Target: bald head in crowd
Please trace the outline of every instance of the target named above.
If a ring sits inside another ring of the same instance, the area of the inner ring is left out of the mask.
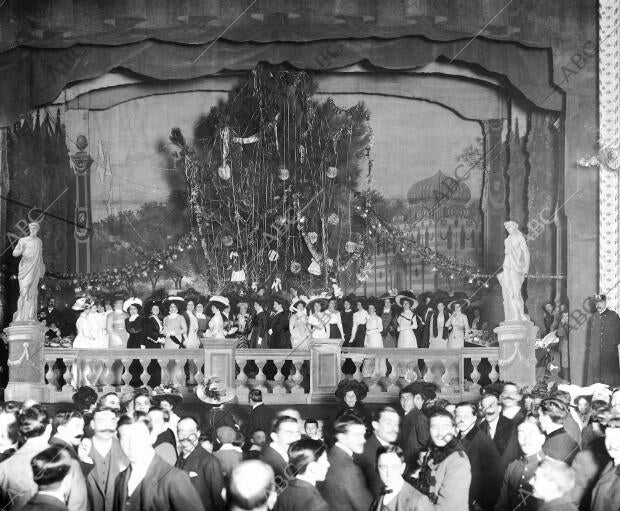
[[[230,481],[227,493],[230,506],[230,511],[266,511],[274,507],[277,496],[274,481],[274,472],[270,466],[258,460],[251,460],[242,463],[233,470],[230,476]]]

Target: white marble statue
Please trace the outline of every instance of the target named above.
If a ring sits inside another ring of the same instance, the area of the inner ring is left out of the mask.
[[[29,236],[20,238],[13,252],[14,257],[21,257],[18,274],[19,289],[20,293],[16,311],[13,318],[14,321],[36,321],[38,286],[39,280],[45,275],[45,267],[42,255],[42,241],[37,235],[39,231],[40,227],[37,222],[29,223]]]
[[[506,221],[504,226],[508,233],[504,243],[505,247],[505,258],[503,264],[503,271],[499,273],[497,277],[502,289],[503,301],[505,317],[505,321],[529,321],[524,311],[524,303],[521,290],[525,277],[529,269],[530,261],[530,254],[525,239],[516,222],[512,221]]]

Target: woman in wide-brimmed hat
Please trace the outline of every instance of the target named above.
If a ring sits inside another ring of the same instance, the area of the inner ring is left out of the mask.
[[[310,315],[308,320],[311,331],[312,338],[328,338],[329,334],[327,328],[329,324],[329,316],[325,311],[328,302],[327,297],[321,296],[315,296],[310,298],[307,307]]]
[[[291,336],[291,344],[293,349],[299,348],[303,344],[307,342],[311,336],[310,329],[309,320],[306,309],[309,299],[302,295],[293,299],[290,309],[292,313],[289,320],[289,329]]]
[[[366,307],[365,298],[356,298],[356,302],[355,306],[356,310],[353,315],[353,324],[351,338],[351,347],[363,347],[366,339],[366,323],[368,318],[368,314]]]
[[[399,333],[397,345],[398,348],[418,348],[415,332],[418,328],[418,324],[414,309],[417,305],[417,301],[414,294],[408,290],[397,295],[395,302],[403,309],[396,319],[397,325],[397,329]]]
[[[363,382],[351,378],[340,381],[335,391],[335,395],[339,398],[340,402],[337,408],[331,418],[330,425],[334,424],[336,418],[344,414],[349,414],[357,417],[362,420],[368,429],[371,427],[371,415],[363,402],[368,393],[368,386]],[[330,437],[334,434],[328,427],[327,433]]]
[[[429,327],[429,332],[430,340],[429,345],[431,349],[442,349],[447,348],[447,346],[449,335],[449,325],[448,321],[450,316],[446,308],[446,303],[442,297],[438,297],[438,300],[432,302],[435,310],[430,318]]]
[[[203,416],[201,427],[200,429],[209,436],[214,444],[217,440],[216,433],[217,428],[221,426],[229,426],[236,430],[238,426],[231,412],[224,405],[234,400],[236,396],[236,392],[234,388],[226,386],[219,377],[212,376],[205,378],[201,384],[196,387],[196,394],[199,399],[210,406],[208,410]]]
[[[123,305],[123,310],[129,315],[125,320],[125,327],[129,335],[127,344],[127,348],[132,349],[139,349],[145,345],[144,320],[142,316],[139,314],[142,308],[142,302],[139,298],[132,297],[125,301]]]
[[[164,349],[180,349],[185,348],[184,342],[187,331],[187,326],[185,318],[178,312],[184,305],[184,300],[176,296],[170,296],[164,301],[164,305],[168,310],[168,314],[163,321],[165,338]]]
[[[382,320],[382,328],[383,346],[386,348],[396,348],[396,328],[394,308],[395,296],[393,296],[388,293],[384,293],[380,298],[382,307],[381,308],[380,316]]]
[[[223,310],[229,307],[229,299],[220,295],[215,295],[210,297],[208,303],[212,316],[208,324],[209,327],[205,335],[206,339],[219,338],[224,339],[226,335],[224,328],[224,319],[222,313]]]
[[[334,339],[340,339],[344,340],[344,334],[341,316],[340,311],[337,310],[338,301],[336,297],[333,296],[328,299],[328,306],[326,311],[329,316],[329,338]]]
[[[452,313],[447,323],[448,328],[451,328],[451,330],[448,341],[447,347],[451,349],[458,349],[464,347],[465,336],[470,330],[468,318],[463,312],[463,308],[469,303],[467,299],[457,299],[449,303],[448,307],[452,312]]]
[[[249,311],[249,300],[244,297],[240,297],[237,302],[236,307],[238,312],[233,316],[233,324],[237,329],[237,348],[249,348],[250,337],[252,329],[252,316]]]

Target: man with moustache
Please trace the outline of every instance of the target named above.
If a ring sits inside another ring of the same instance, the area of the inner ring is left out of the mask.
[[[620,376],[618,346],[620,339],[620,318],[617,313],[608,309],[605,295],[594,295],[593,300],[597,309],[588,320],[587,326],[584,368],[584,377],[585,385],[601,382],[608,384],[612,387],[620,385]]]
[[[505,382],[502,387],[502,391],[500,396],[500,400],[502,407],[502,415],[513,421],[515,427],[519,425],[525,418],[525,414],[521,405],[522,397],[516,384],[511,382]]]
[[[501,484],[500,458],[494,441],[476,425],[477,418],[476,414],[477,408],[474,403],[463,402],[456,405],[455,417],[461,443],[470,462],[471,468],[471,483],[469,493],[469,501],[472,509],[492,510],[497,500]]]
[[[396,410],[390,406],[386,406],[377,410],[374,415],[372,422],[373,432],[369,438],[365,441],[363,452],[359,455],[354,455],[354,460],[361,469],[366,479],[367,486],[375,499],[380,495],[383,487],[383,483],[377,470],[377,453],[380,447],[386,447],[395,444],[398,437],[399,431],[400,416]]]
[[[114,482],[119,473],[127,467],[129,462],[122,450],[116,435],[116,428],[118,420],[118,412],[115,408],[101,407],[94,410],[91,425],[94,432],[91,449],[88,458],[81,459],[87,483],[90,511],[113,511]]]
[[[334,428],[336,443],[328,452],[328,460],[330,465],[324,482],[319,484],[318,488],[330,509],[341,511],[367,511],[372,503],[372,496],[366,485],[366,481],[362,471],[353,460],[354,454],[362,454],[364,450],[366,427],[361,419],[349,414],[345,414],[336,420]]]
[[[519,452],[516,436],[516,430],[513,421],[501,414],[501,409],[497,395],[492,393],[484,394],[480,403],[484,418],[479,424],[479,428],[493,440],[500,456],[500,471],[505,470],[509,463],[518,458]]]

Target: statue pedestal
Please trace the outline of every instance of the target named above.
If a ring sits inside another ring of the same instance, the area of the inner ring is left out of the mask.
[[[535,355],[535,342],[538,328],[531,321],[511,321],[500,323],[500,326],[494,329],[499,341],[499,366],[500,380],[513,382],[521,386],[530,386],[536,384],[535,369],[536,362]]]
[[[40,402],[48,402],[48,394],[44,378],[45,369],[44,346],[46,328],[36,321],[14,321],[4,330],[6,334],[9,348],[9,381],[4,393],[5,400],[23,401],[30,398]]]

